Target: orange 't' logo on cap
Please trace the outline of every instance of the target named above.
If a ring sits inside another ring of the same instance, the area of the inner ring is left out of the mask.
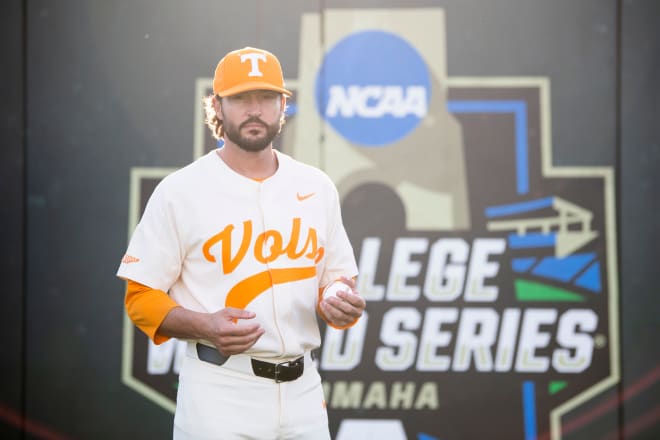
[[[278,59],[270,52],[260,49],[247,47],[229,53],[222,58],[216,68],[213,83],[213,90],[215,94],[221,97],[229,96],[252,90],[272,90],[292,97],[291,92],[284,87],[283,73]]]

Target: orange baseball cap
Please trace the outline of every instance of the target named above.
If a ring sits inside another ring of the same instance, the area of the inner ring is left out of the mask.
[[[225,97],[252,90],[270,90],[279,92],[292,97],[292,92],[284,88],[283,74],[279,60],[271,53],[265,50],[249,47],[230,52],[221,59],[216,68],[213,83],[213,93],[221,97]]]

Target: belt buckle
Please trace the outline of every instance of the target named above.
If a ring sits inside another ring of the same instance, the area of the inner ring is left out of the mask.
[[[279,383],[284,382],[279,378],[280,368],[280,364],[276,364],[275,366],[274,373],[274,378],[273,378],[276,383]]]
[[[281,363],[275,364],[274,373],[274,381],[277,383],[281,383],[285,381],[286,380],[281,380],[279,377],[281,371],[281,367],[284,366],[290,366],[288,365],[292,363],[290,362],[283,362]]]

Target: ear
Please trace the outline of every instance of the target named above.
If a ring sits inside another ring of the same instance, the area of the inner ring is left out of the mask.
[[[281,94],[281,103],[280,107],[282,112],[284,112],[286,108],[286,96],[283,94]]]
[[[221,100],[216,96],[213,97],[213,107],[216,113],[217,114],[221,114],[221,106],[222,108]]]

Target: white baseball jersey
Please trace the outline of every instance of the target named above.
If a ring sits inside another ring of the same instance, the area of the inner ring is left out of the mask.
[[[264,181],[254,181],[235,172],[213,151],[163,179],[154,191],[128,246],[127,254],[119,268],[117,275],[169,293],[174,300],[185,308],[201,312],[214,312],[225,307],[237,307],[255,312],[257,320],[266,332],[247,353],[257,357],[296,357],[320,345],[320,334],[316,319],[318,289],[342,276],[357,276],[357,268],[352,248],[343,226],[336,187],[325,173],[313,167],[303,164],[280,152],[276,152],[279,165],[275,174]]]

